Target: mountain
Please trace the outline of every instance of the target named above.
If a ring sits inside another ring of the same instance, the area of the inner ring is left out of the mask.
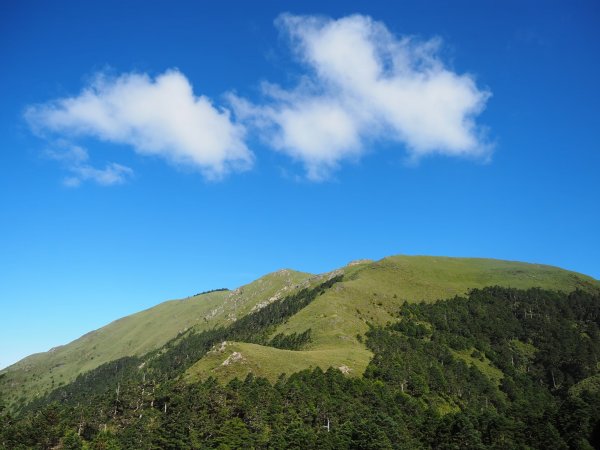
[[[146,310],[117,320],[97,330],[88,333],[73,342],[46,352],[32,355],[1,371],[4,375],[0,389],[9,404],[18,402],[22,404],[72,380],[79,374],[93,369],[103,364],[126,356],[141,355],[161,347],[179,334],[191,329],[202,330],[229,323],[239,316],[246,314],[261,303],[300,287],[315,276],[290,270],[279,270],[233,291],[221,290],[200,294],[183,299],[168,301]]]
[[[244,343],[229,342],[223,350],[209,355],[190,368],[186,374],[191,380],[202,379],[212,376],[227,380],[235,377],[244,378],[249,371],[274,381],[280,373],[291,373],[305,368],[318,366],[325,370],[329,367],[343,367],[350,375],[361,376],[373,354],[357,339],[357,335],[364,335],[369,328],[369,323],[382,325],[394,319],[394,314],[405,301],[432,301],[464,294],[471,289],[495,285],[519,288],[539,287],[568,291],[597,285],[596,281],[581,275],[548,266],[484,259],[399,256],[394,256],[375,262],[358,262],[339,269],[345,279],[276,329],[273,334],[301,333],[311,328],[312,342],[302,351],[290,351]],[[242,357],[235,363],[222,365],[235,352]]]
[[[488,259],[409,256],[393,256],[378,261],[360,260],[326,274],[315,275],[283,269],[234,290],[219,290],[165,303],[114,322],[71,343],[48,352],[31,356],[0,372],[0,398],[26,418],[57,400],[69,411],[106,402],[115,412],[108,418],[117,434],[130,427],[116,420],[124,397],[140,391],[135,412],[144,405],[152,415],[159,401],[167,413],[165,395],[170,398],[177,392],[201,386],[218,390],[213,380],[231,384],[250,375],[270,381],[272,389],[289,389],[281,385],[281,374],[316,377],[334,370],[366,389],[379,389],[368,380],[377,380],[401,397],[413,398],[420,413],[457,414],[493,402],[495,412],[503,411],[513,389],[525,389],[533,372],[514,374],[505,359],[524,361],[542,371],[535,375],[543,383],[553,382],[548,395],[583,395],[597,385],[598,369],[591,363],[600,353],[600,335],[592,325],[599,319],[596,309],[600,283],[593,278],[550,266]],[[454,391],[444,384],[457,377],[459,385],[481,383],[464,401],[464,390]],[[434,367],[446,382],[435,382],[431,378]],[[404,380],[398,379],[398,370],[413,373]],[[572,360],[575,353],[577,360],[563,367],[560,358]],[[90,431],[90,439],[98,438],[97,431]],[[106,414],[107,408],[100,408],[96,414]],[[417,390],[414,379],[422,380]],[[566,336],[557,342],[557,333]],[[346,401],[358,401],[356,395]],[[404,360],[412,361],[406,369]],[[159,396],[155,391],[166,390]]]
[[[186,375],[191,380],[202,379],[212,375],[227,380],[236,376],[243,377],[250,371],[273,380],[281,373],[289,373],[310,367],[347,367],[350,374],[359,376],[364,370],[373,354],[355,337],[368,331],[368,322],[382,324],[393,319],[393,314],[404,301],[431,301],[465,293],[470,289],[496,285],[519,288],[538,287],[568,291],[597,285],[597,281],[587,276],[549,266],[488,259],[411,256],[392,256],[379,261],[359,260],[331,273],[343,273],[347,279],[277,329],[273,334],[312,331],[312,342],[304,352],[290,352],[270,347],[231,342],[221,352],[210,355],[191,367]],[[124,356],[140,356],[165,344],[190,328],[200,331],[227,324],[272,301],[319,282],[331,274],[316,275],[285,269],[267,275],[232,291],[217,291],[165,302],[147,310],[119,319],[64,346],[30,356],[3,370],[0,390],[10,404],[22,404],[74,379],[77,375]],[[235,351],[243,356],[236,364],[222,365]]]

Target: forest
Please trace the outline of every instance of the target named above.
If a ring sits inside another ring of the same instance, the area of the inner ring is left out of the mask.
[[[363,376],[352,378],[333,368],[324,371],[318,368],[282,376],[274,383],[250,375],[224,384],[213,378],[192,384],[181,377],[186,369],[222,340],[233,340],[296,350],[310,345],[311,331],[271,337],[278,326],[339,281],[339,277],[273,303],[229,325],[200,333],[189,332],[177,337],[164,348],[141,357],[130,357],[105,364],[27,405],[12,409],[0,406],[0,448],[5,449],[284,449],[600,449],[600,293],[577,290],[569,294],[539,289],[522,290],[494,287],[471,291],[468,295],[429,303],[405,303],[397,312],[397,320],[384,326],[371,325],[365,336],[357,336],[374,354]]]

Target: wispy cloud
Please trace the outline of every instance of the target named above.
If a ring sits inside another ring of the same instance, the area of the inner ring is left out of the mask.
[[[94,137],[103,141],[131,146],[139,154],[160,157],[174,165],[196,168],[208,179],[219,179],[231,172],[246,170],[253,165],[254,155],[246,144],[246,130],[251,130],[269,147],[290,156],[304,165],[309,180],[326,179],[343,161],[360,159],[367,151],[382,142],[396,143],[408,160],[414,162],[430,154],[488,159],[493,148],[486,139],[484,129],[476,121],[492,93],[476,85],[474,77],[468,73],[460,74],[448,67],[440,56],[441,39],[421,40],[393,35],[383,23],[359,14],[335,20],[321,17],[283,14],[276,21],[276,25],[288,40],[292,51],[300,63],[301,70],[296,74],[299,82],[290,88],[264,82],[260,100],[252,100],[229,93],[227,98],[235,119],[228,109],[217,106],[206,96],[196,95],[188,79],[178,70],[170,70],[154,78],[144,73],[128,73],[114,77],[100,73],[77,95],[26,108],[25,116],[32,129],[52,140],[67,139],[74,147],[80,138]],[[102,184],[115,184],[131,175],[130,169],[112,162],[103,169],[93,168],[87,163],[69,165],[73,174],[72,185],[90,179]]]
[[[91,181],[103,186],[117,185],[123,183],[133,176],[133,169],[116,163],[107,163],[103,169],[96,168],[89,163],[89,154],[84,148],[77,146],[73,146],[63,143],[63,148],[59,149],[47,150],[44,154],[49,158],[61,162],[70,175],[63,179],[63,185],[70,187],[76,187],[80,186],[82,182]]]
[[[290,89],[267,83],[263,87],[265,101],[257,104],[234,95],[229,97],[236,114],[243,120],[253,123],[268,144],[305,164],[308,177],[314,180],[324,179],[344,159],[358,159],[373,141],[391,141],[403,144],[410,159],[415,160],[430,154],[484,158],[489,156],[491,149],[475,119],[484,108],[491,92],[477,87],[472,75],[455,73],[446,66],[439,56],[440,39],[421,41],[408,37],[396,38],[383,24],[365,16],[355,15],[336,20],[312,16],[295,16],[286,14],[279,17],[276,24],[288,38],[294,52],[308,71],[302,74],[298,85]]]
[[[100,74],[77,96],[64,98],[27,108],[25,116],[31,127],[41,133],[56,137],[73,139],[90,136],[109,142],[130,145],[138,154],[158,156],[176,165],[189,166],[199,169],[207,178],[219,178],[232,171],[244,170],[252,165],[253,155],[244,143],[244,127],[232,121],[228,110],[216,108],[206,96],[196,96],[187,78],[177,70],[171,70],[153,79],[147,74],[131,73],[115,77]],[[80,178],[100,179],[113,180],[123,174],[122,166],[110,165],[100,173],[89,171],[80,172]]]

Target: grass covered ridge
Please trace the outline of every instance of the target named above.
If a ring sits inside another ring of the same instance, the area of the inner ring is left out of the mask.
[[[336,284],[276,329],[271,335],[299,333],[311,328],[311,343],[301,351],[282,352],[272,348],[240,343],[230,343],[238,350],[213,353],[204,357],[186,373],[187,380],[205,379],[211,375],[226,381],[236,376],[242,378],[249,372],[275,380],[280,373],[290,373],[316,366],[323,368],[347,366],[352,376],[364,373],[372,354],[364,344],[364,336],[370,325],[383,325],[396,320],[396,314],[404,302],[431,301],[465,294],[472,289],[495,285],[524,289],[535,287],[570,292],[576,289],[597,289],[600,284],[590,277],[550,266],[489,259],[410,256],[393,256],[376,262],[368,261],[343,267],[344,280]],[[222,365],[234,351],[238,351],[245,358],[237,364]],[[499,374],[488,365],[488,374],[497,383]],[[480,362],[469,361],[484,366]]]
[[[178,300],[167,301],[151,308],[115,321],[68,344],[44,353],[34,354],[3,370],[4,377],[0,378],[0,392],[9,404],[26,402],[73,380],[77,375],[91,370],[105,363],[127,356],[140,356],[163,346],[170,340],[189,329],[202,330],[231,323],[262,303],[271,301],[310,283],[312,275],[290,270],[280,270],[232,291],[215,291]]]
[[[365,260],[350,264],[334,272],[343,274],[345,278],[273,330],[271,336],[297,334],[311,330],[311,340],[299,351],[282,350],[256,344],[230,343],[243,357],[243,364],[222,366],[231,353],[208,354],[187,371],[186,378],[192,380],[215,376],[225,380],[251,372],[272,379],[284,372],[289,374],[309,367],[348,367],[348,374],[357,375],[363,374],[372,353],[364,346],[364,336],[370,324],[381,325],[395,321],[396,313],[404,302],[431,301],[467,293],[471,289],[494,285],[524,289],[534,287],[570,292],[577,288],[593,289],[600,284],[591,277],[549,266],[488,259],[411,256],[393,256],[376,262]],[[275,272],[232,291],[216,291],[180,300],[166,302],[144,311],[118,320],[71,343],[49,352],[33,355],[2,371],[4,375],[0,381],[0,392],[9,404],[28,401],[73,380],[77,375],[124,356],[140,356],[159,348],[179,334],[191,329],[201,331],[232,324],[238,319],[302,289],[315,286],[328,275],[318,276],[286,269]]]

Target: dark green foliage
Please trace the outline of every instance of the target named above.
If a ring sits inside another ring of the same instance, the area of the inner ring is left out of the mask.
[[[418,318],[431,324],[436,331],[431,340],[455,350],[475,347],[478,353],[486,356],[509,377],[517,378],[526,373],[528,378],[543,384],[552,392],[565,391],[576,382],[597,372],[600,353],[600,303],[597,297],[578,290],[569,295],[535,289],[524,291],[496,287],[473,291],[468,298],[458,298],[434,304],[419,304],[405,305],[400,315],[407,319]],[[529,358],[518,351],[514,344],[516,341],[532,345],[536,349],[535,355]],[[404,320],[391,327],[402,332],[407,326]]]
[[[399,313],[399,321],[384,327],[372,327],[365,342],[375,354],[363,378],[349,378],[336,369],[306,371],[282,377],[274,384],[252,376],[223,385],[213,379],[187,386],[177,376],[195,358],[220,339],[242,339],[263,343],[276,326],[317,295],[323,287],[283,301],[291,302],[262,310],[227,328],[180,337],[163,350],[145,358],[116,362],[61,389],[60,403],[41,403],[17,419],[0,414],[0,448],[64,448],[147,449],[214,448],[378,449],[507,449],[518,448],[557,449],[597,449],[600,441],[600,391],[595,381],[600,353],[600,296],[577,291],[569,295],[546,291],[491,288],[473,292],[466,298],[457,298],[432,304],[404,304]],[[309,329],[305,333],[276,336],[266,344],[287,348],[302,346],[311,338]],[[485,366],[501,374],[501,378],[487,377]],[[103,391],[86,387],[86,382],[105,386]],[[77,392],[89,392],[85,402]]]
[[[269,345],[270,341],[269,337],[276,327],[305,307],[332,285],[342,280],[342,276],[336,276],[312,289],[303,289],[295,294],[269,304],[263,308],[240,318],[228,327],[211,330],[200,333],[191,332],[183,337],[175,339],[167,344],[165,352],[150,358],[149,367],[171,376],[175,373],[180,373],[184,371],[199,359],[217,343],[225,340],[229,340]],[[301,338],[308,342],[311,332]]]
[[[74,431],[70,429],[65,436],[62,441],[62,448],[65,450],[82,450],[84,443],[83,439]]]
[[[121,450],[121,446],[118,440],[111,432],[104,431],[97,434],[90,446],[91,450]]]
[[[239,341],[266,344],[270,335],[278,325],[294,315],[309,304],[317,297],[336,283],[342,280],[343,276],[339,275],[332,278],[313,289],[304,289],[295,294],[269,304],[256,312],[247,315],[239,319],[231,325],[228,331],[228,339]]]
[[[217,292],[229,291],[229,288],[216,288],[218,289],[214,289],[203,291],[199,293],[193,295],[192,297],[200,296],[206,294]]]
[[[149,353],[143,357],[126,357],[104,364],[93,370],[78,376],[76,380],[68,385],[54,390],[48,395],[32,402],[24,408],[24,412],[38,409],[43,405],[55,401],[63,403],[86,402],[91,396],[101,394],[116,388],[120,384],[126,385],[140,382],[140,376],[145,384],[147,378],[156,383],[177,377],[203,356],[217,343],[228,340],[256,343],[264,345],[284,345],[280,348],[298,349],[310,341],[310,329],[299,335],[277,336],[270,342],[269,337],[277,326],[306,306],[334,284],[342,280],[342,276],[338,275],[311,289],[303,289],[297,293],[274,302],[257,311],[244,316],[226,328],[218,328],[197,333],[192,330],[186,334],[178,337],[167,343],[163,349]]]
[[[104,364],[93,370],[79,375],[73,382],[66,386],[54,390],[44,397],[33,401],[25,408],[25,411],[36,410],[46,403],[55,402],[69,403],[83,400],[88,396],[100,393],[105,392],[117,385],[121,380],[133,377],[142,361],[136,357],[124,357],[108,363]]]
[[[303,332],[299,334],[295,333],[288,335],[280,334],[276,335],[273,339],[269,341],[268,345],[276,348],[292,350],[299,350],[306,346],[311,340],[311,330],[310,328]]]

